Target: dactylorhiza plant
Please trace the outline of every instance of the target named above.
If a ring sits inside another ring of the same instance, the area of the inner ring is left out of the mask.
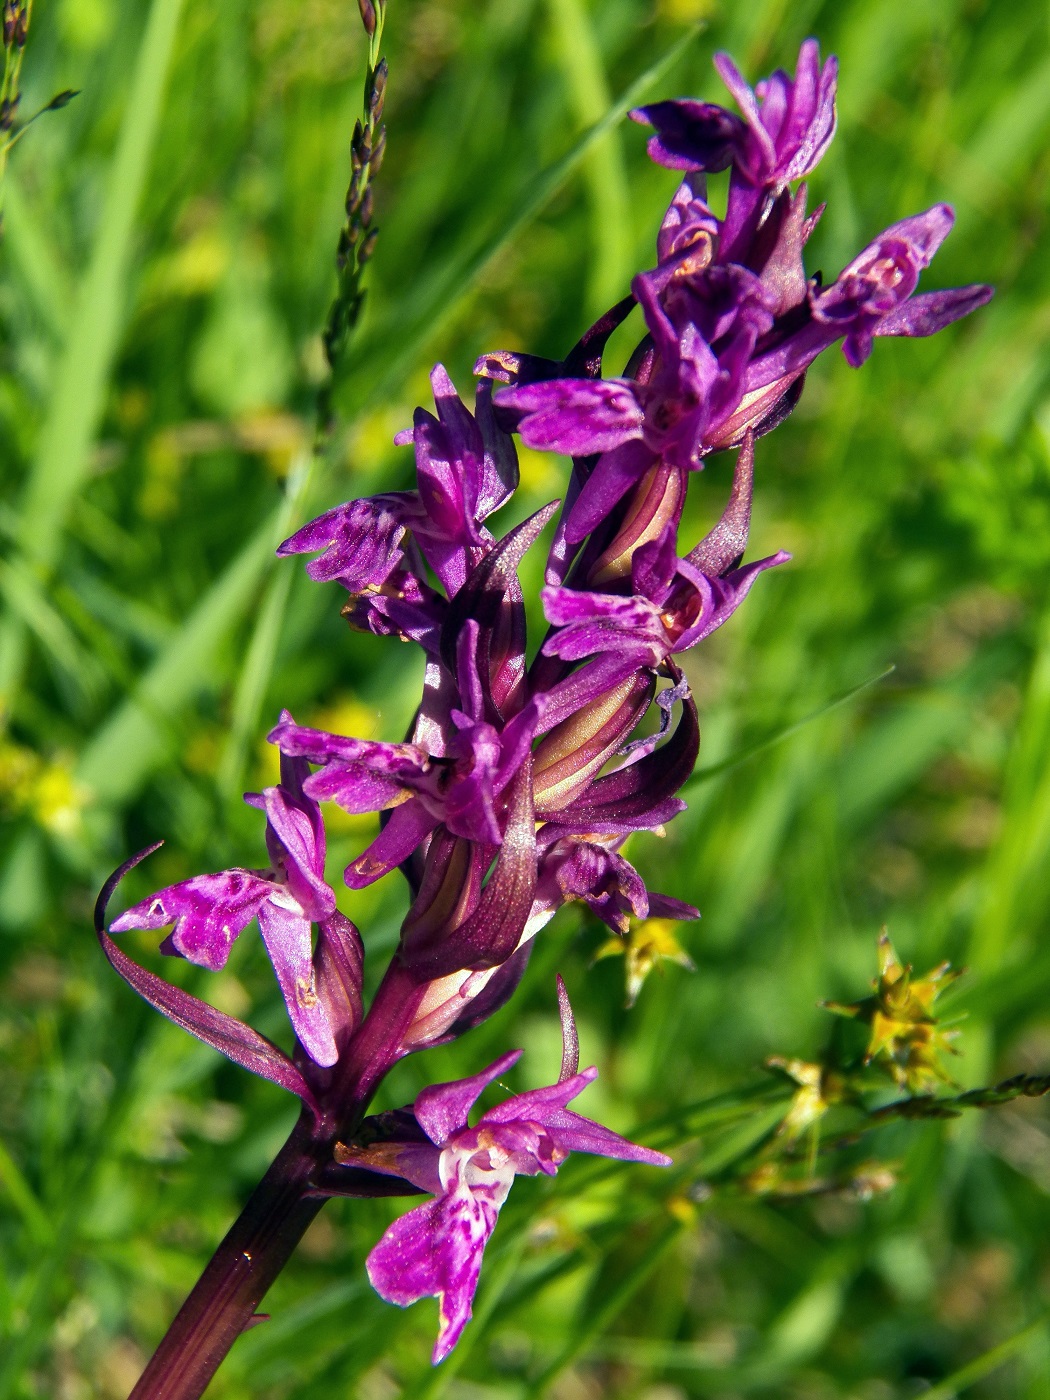
[[[952,209],[942,204],[888,227],[827,286],[805,272],[802,253],[821,211],[807,215],[805,178],[834,136],[836,64],[804,43],[794,78],[778,71],[752,91],[725,55],[715,62],[742,115],[694,100],[661,101],[630,114],[653,129],[648,154],[683,177],[659,230],[656,262],[559,362],[500,351],[481,357],[473,413],[439,365],[432,376],[436,412],[421,407],[396,442],[415,450],[418,487],[344,503],[298,530],[277,553],[312,555],[309,576],[344,587],[350,627],[415,643],[426,653],[424,685],[408,740],[390,744],[303,727],[286,711],[268,737],[281,751],[281,783],[246,799],[264,815],[268,867],[202,875],[161,890],[116,918],[109,932],[171,927],[161,950],[219,970],[239,934],[257,922],[298,1041],[292,1058],[251,1029],[135,965],[105,932],[105,905],[121,870],[100,899],[99,936],[115,968],[160,1011],[233,1059],[300,1096],[304,1108],[294,1132],[179,1314],[135,1395],[197,1396],[328,1195],[430,1194],[398,1220],[371,1250],[368,1275],[381,1296],[401,1306],[431,1294],[441,1303],[435,1362],[447,1355],[467,1325],[484,1249],[516,1174],[553,1173],[572,1150],[658,1166],[670,1159],[618,1136],[567,1108],[596,1072],[580,1072],[569,999],[559,986],[566,1051],[559,1083],[507,1099],[468,1124],[474,1101],[517,1057],[512,1052],[468,1080],[428,1088],[405,1110],[366,1117],[377,1086],[401,1057],[462,1035],[504,1005],[520,980],[537,936],[563,903],[580,899],[618,935],[644,916],[689,920],[695,909],[650,890],[621,851],[631,833],[661,828],[686,806],[677,794],[692,772],[700,744],[696,705],[676,658],[727,622],[761,574],[788,558],[782,551],[746,564],[755,443],[791,413],[814,357],[839,340],[851,365],[864,363],[877,336],[928,336],[989,300],[987,286],[916,293],[917,280],[952,227]],[[343,872],[351,890],[401,871],[413,894],[398,945],[367,1011],[362,1004],[363,941],[327,883],[322,801],[352,813],[383,813],[380,833]],[[484,522],[511,499],[519,480],[514,440],[573,457],[565,495],[497,539]],[[728,503],[713,530],[690,546],[677,537],[688,483],[711,451],[739,449]],[[541,596],[549,631],[530,666],[518,563],[557,514]],[[602,377],[606,340],[637,302],[647,330],[621,377]],[[706,200],[706,175],[729,170],[727,214],[718,219]],[[636,733],[653,706],[659,720]]]

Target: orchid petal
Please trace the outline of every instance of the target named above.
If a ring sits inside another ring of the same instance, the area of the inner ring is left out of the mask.
[[[319,1120],[321,1113],[312,1090],[299,1069],[281,1050],[253,1029],[143,968],[124,953],[106,932],[105,921],[109,900],[123,876],[159,847],[158,843],[138,853],[118,868],[103,887],[95,907],[95,931],[106,958],[127,984],[169,1020],[239,1065],[298,1096]],[[119,919],[109,926],[116,928]]]
[[[124,932],[133,929],[156,929],[175,923],[170,942],[178,953],[198,965],[214,971],[225,966],[233,941],[248,924],[274,889],[272,882],[248,870],[234,869],[218,873],[197,876],[161,890],[125,911],[111,926],[112,932]]]
[[[407,526],[418,516],[420,508],[415,493],[399,492],[351,501],[325,513],[303,527],[277,548],[278,557],[321,551],[320,557],[306,565],[308,575],[316,581],[338,580],[353,594],[385,581],[401,556],[401,546]]]
[[[745,126],[739,119],[720,106],[689,99],[656,102],[630,111],[631,120],[654,127],[657,133],[648,140],[647,151],[654,162],[672,169],[713,172],[723,170],[731,163]]]
[[[406,860],[438,823],[438,819],[416,798],[394,809],[390,819],[379,835],[344,871],[344,882],[351,888],[363,888],[381,878]]]
[[[383,1299],[403,1307],[425,1296],[437,1296],[439,1304],[440,1327],[432,1358],[435,1366],[453,1349],[472,1314],[472,1301],[477,1286],[484,1248],[494,1227],[499,1207],[493,1207],[484,1195],[464,1189],[416,1207],[393,1223],[366,1259],[366,1266],[371,1283]]]
[[[537,450],[559,451],[574,457],[609,451],[627,440],[640,437],[644,416],[631,383],[623,380],[557,379],[503,389],[496,394],[495,402],[499,408],[521,414],[517,429],[525,444]]]
[[[273,899],[260,906],[258,916],[260,931],[281,990],[289,1016],[297,1036],[310,1058],[324,1067],[333,1066],[339,1055],[323,1003],[317,992],[312,958],[311,923],[300,911],[288,908]]]
[[[895,336],[924,337],[932,335],[987,303],[994,294],[994,288],[980,284],[913,295],[910,299],[881,319],[873,328],[873,336]]]
[[[416,1098],[413,1109],[416,1120],[433,1143],[440,1147],[456,1132],[466,1127],[470,1110],[487,1087],[511,1069],[519,1060],[523,1052],[517,1049],[502,1056],[484,1070],[474,1076],[426,1088]]]

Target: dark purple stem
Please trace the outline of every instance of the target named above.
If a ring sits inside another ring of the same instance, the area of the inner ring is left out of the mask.
[[[286,1143],[213,1256],[133,1390],[128,1400],[198,1400],[238,1336],[249,1327],[262,1299],[324,1203],[323,1198],[307,1196],[312,1179],[332,1154],[332,1137],[318,1138],[311,1116],[304,1111]]]
[[[397,1058],[400,1040],[424,990],[394,958],[369,1013],[353,1037],[324,1097],[326,1104],[339,1106],[319,1121],[305,1108],[288,1140],[214,1254],[131,1393],[129,1400],[198,1400],[235,1341],[250,1325],[261,1301],[323,1205],[325,1171],[331,1172],[335,1140],[351,1140],[379,1081]],[[356,1191],[348,1180],[346,1194],[390,1194],[398,1189],[390,1178],[377,1178],[373,1190],[364,1181]],[[401,1182],[404,1194],[414,1194],[414,1188]]]

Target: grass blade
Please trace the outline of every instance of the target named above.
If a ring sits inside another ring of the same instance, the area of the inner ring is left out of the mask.
[[[657,1235],[627,1275],[600,1306],[592,1311],[585,1321],[581,1319],[574,1331],[572,1341],[532,1384],[527,1393],[529,1400],[540,1400],[557,1377],[589,1348],[592,1342],[603,1334],[637,1291],[644,1283],[682,1233],[682,1225],[675,1221]]]
[[[1037,1339],[1047,1328],[1048,1318],[1046,1314],[1010,1338],[982,1354],[944,1380],[924,1392],[925,1400],[955,1400],[958,1395],[995,1371]]]
[[[90,448],[104,408],[105,396],[118,345],[127,298],[127,282],[134,226],[159,125],[161,108],[183,0],[153,0],[140,48],[113,161],[108,194],[58,370],[55,389],[24,490],[18,530],[18,545],[23,556],[45,577],[52,572],[60,556],[66,517],[87,473]],[[25,653],[21,622],[8,618],[0,644],[0,693],[8,696],[16,688]]]
[[[127,700],[86,745],[76,777],[102,802],[119,803],[132,797],[155,766],[168,755],[168,727],[182,708],[211,684],[218,649],[248,609],[276,543],[284,515],[283,508],[253,536],[202,599],[175,637],[170,641]]]
[[[586,300],[588,319],[593,319],[625,294],[630,281],[633,248],[631,209],[621,143],[617,131],[611,130],[594,144],[582,162],[591,206],[593,246]],[[581,128],[597,123],[612,105],[593,22],[583,0],[550,0],[549,11],[568,94]]]
[[[882,671],[826,702],[800,719],[737,751],[718,763],[697,771],[682,791],[686,792],[741,765],[757,754],[767,751],[800,731],[816,720],[846,704],[860,694],[888,677],[896,668],[892,663]]]

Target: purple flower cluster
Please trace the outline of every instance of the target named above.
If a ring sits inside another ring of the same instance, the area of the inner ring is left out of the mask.
[[[684,174],[657,235],[657,262],[559,363],[501,351],[482,358],[473,413],[439,365],[432,374],[435,414],[421,407],[397,443],[414,447],[417,488],[348,502],[302,527],[277,552],[312,555],[309,576],[343,586],[350,626],[416,643],[427,657],[423,690],[409,738],[399,744],[360,739],[302,726],[286,711],[268,738],[282,752],[281,784],[246,799],[265,812],[269,868],[201,876],[164,889],[116,919],[112,931],[175,925],[162,948],[208,968],[223,967],[236,936],[256,918],[299,1042],[294,1062],[237,1023],[169,996],[169,1012],[204,1038],[300,1094],[355,1182],[392,1177],[435,1196],[390,1228],[368,1260],[371,1280],[386,1299],[403,1304],[430,1293],[441,1298],[440,1361],[466,1325],[483,1249],[515,1174],[552,1173],[571,1149],[658,1163],[666,1161],[566,1109],[595,1073],[569,1071],[558,1085],[510,1099],[468,1126],[467,1113],[484,1088],[517,1059],[509,1055],[475,1078],[426,1090],[389,1136],[363,1115],[381,1078],[401,1056],[462,1034],[501,1007],[521,978],[536,934],[566,901],[579,900],[618,934],[646,915],[695,919],[694,908],[650,891],[621,851],[631,833],[658,830],[685,807],[677,792],[693,771],[699,740],[696,708],[677,658],[728,620],[762,572],[789,557],[781,552],[746,564],[756,441],[792,411],[812,360],[837,340],[854,367],[870,356],[875,336],[927,336],[987,301],[986,286],[916,294],[917,281],[953,224],[944,204],[890,226],[827,285],[805,273],[802,253],[821,211],[807,215],[804,183],[834,136],[836,65],[807,40],[793,78],[779,71],[752,91],[725,55],[715,62],[741,113],[690,100],[659,102],[630,114],[653,129],[648,148],[655,162]],[[322,801],[352,813],[382,813],[380,833],[344,870],[345,884],[357,890],[400,868],[413,893],[398,947],[366,1015],[361,1011],[361,942],[326,881]],[[519,484],[514,434],[531,448],[569,454],[574,466],[548,552],[542,602],[549,630],[530,665],[519,564],[557,514],[556,501],[500,536],[486,526]],[[711,451],[739,448],[731,493],[720,521],[691,548],[678,539],[689,476]],[[606,341],[637,303],[647,328],[622,377],[601,377]],[[721,220],[707,203],[706,174],[728,169],[728,203]],[[167,995],[150,981],[146,994],[159,1006]]]

